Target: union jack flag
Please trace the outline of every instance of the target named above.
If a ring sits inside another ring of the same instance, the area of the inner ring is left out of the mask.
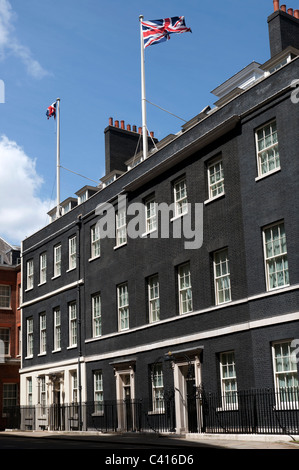
[[[142,27],[143,36],[144,44],[144,48],[145,48],[151,45],[160,43],[166,41],[170,39],[170,34],[177,33],[192,32],[190,28],[186,27],[185,22],[184,15],[179,17],[173,17],[164,19],[145,21],[141,21]]]
[[[51,116],[54,116],[54,120],[56,117],[56,102],[55,102],[47,108],[47,111],[46,114],[48,120]]]

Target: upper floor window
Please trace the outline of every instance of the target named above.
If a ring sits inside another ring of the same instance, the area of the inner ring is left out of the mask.
[[[3,308],[3,309],[10,308],[11,306],[11,287],[8,285],[0,285],[0,309]]]
[[[222,159],[218,159],[210,163],[208,167],[208,180],[209,194],[209,198],[211,199],[223,194],[224,192],[224,179],[223,164]]]
[[[62,275],[61,274],[61,245],[58,245],[54,247],[54,277]]]
[[[221,390],[223,407],[235,407],[237,404],[237,382],[235,362],[235,355],[233,351],[220,354],[220,365],[221,369],[220,373],[221,377]]]
[[[92,296],[92,313],[93,333],[93,337],[97,337],[101,336],[102,332],[101,311],[101,301],[100,294],[95,294],[97,295]]]
[[[119,331],[125,330],[129,328],[129,302],[128,287],[127,283],[121,285],[117,287],[118,293],[118,317]]]
[[[76,250],[76,236],[74,236],[69,239],[69,269],[75,269],[76,267],[76,255],[77,257]]]
[[[257,154],[258,172],[258,176],[263,176],[280,168],[280,161],[278,147],[278,139],[277,132],[276,121],[273,121],[262,127],[256,131],[256,142]]]
[[[56,351],[61,349],[61,315],[60,308],[58,307],[54,309],[54,350]]]
[[[153,231],[157,229],[157,205],[155,199],[156,198],[151,197],[145,201],[145,205],[146,225],[146,233],[152,232]]]
[[[100,256],[100,228],[97,224],[92,227],[91,228],[91,258],[94,258]]]
[[[40,354],[42,354],[46,353],[46,315],[47,314],[43,313],[41,314],[40,315]]]
[[[183,215],[187,213],[188,211],[187,194],[186,179],[180,179],[182,180],[176,182],[174,185],[174,195],[175,213],[175,217]]]
[[[27,262],[27,289],[31,289],[33,288],[34,280],[34,266],[33,261],[32,259]]]
[[[27,355],[28,357],[33,356],[33,318],[28,318],[27,321]]]
[[[1,356],[9,356],[10,354],[10,329],[8,328],[0,328],[0,363],[4,361],[2,360],[5,359]]]
[[[215,295],[216,305],[231,301],[231,295],[230,272],[228,254],[228,250],[224,249],[215,253],[213,262],[214,266],[214,275],[215,291]]]
[[[282,222],[264,229],[263,233],[264,243],[264,252],[265,262],[266,280],[267,290],[283,287],[289,285],[289,277],[287,253],[286,237],[284,223]]]
[[[190,312],[193,310],[192,295],[191,278],[190,265],[189,263],[183,265],[179,267],[178,272],[179,299],[179,313],[182,314]]]
[[[126,217],[126,209],[124,208],[125,209],[120,209],[116,215],[116,246],[124,245],[127,241]]]
[[[148,281],[148,286],[149,308],[149,321],[150,323],[155,322],[160,320],[160,309],[159,288],[159,281],[158,274],[154,276],[150,277]]]
[[[69,346],[76,346],[77,344],[77,311],[76,304],[77,303],[73,302],[69,304]]]
[[[46,253],[42,253],[40,256],[40,284],[42,284],[46,282],[46,278],[47,262],[47,255]]]

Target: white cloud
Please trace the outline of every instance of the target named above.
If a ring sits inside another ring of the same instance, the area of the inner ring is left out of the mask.
[[[3,60],[7,54],[12,54],[21,60],[25,66],[28,74],[34,78],[40,79],[49,74],[39,63],[38,61],[33,58],[32,53],[27,46],[20,44],[15,34],[13,23],[15,16],[9,0],[0,0],[0,56]]]
[[[27,155],[24,151],[16,142],[9,140],[6,136],[2,136],[0,140],[0,236],[4,238],[8,243],[19,245],[22,240],[47,224],[48,220],[47,212],[55,206],[55,202],[50,200],[43,200],[37,195],[43,183],[43,179],[36,171],[35,161]]]

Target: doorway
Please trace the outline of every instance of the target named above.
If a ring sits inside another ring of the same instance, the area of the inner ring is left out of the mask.
[[[200,384],[200,363],[198,358],[186,361],[177,361],[174,365],[175,406],[176,414],[176,426],[177,432],[190,433],[196,433],[201,432],[201,406],[197,391]]]
[[[133,367],[127,366],[127,368],[121,367],[115,368],[116,386],[117,407],[118,423],[118,431],[135,431],[136,429],[135,397],[135,375]]]

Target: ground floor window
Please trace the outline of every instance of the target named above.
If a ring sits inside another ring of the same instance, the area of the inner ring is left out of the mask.
[[[237,382],[235,360],[235,355],[233,351],[222,353],[220,355],[221,386],[222,402],[223,407],[227,407],[234,408],[237,406]]]
[[[291,346],[291,341],[275,342],[272,347],[273,354],[275,387],[278,399],[280,404],[298,404],[299,399],[298,394],[298,386],[299,386],[297,365],[295,352]]]
[[[18,385],[16,384],[6,383],[8,384],[3,384],[3,408],[2,412],[3,416],[5,416],[8,409],[9,408],[17,405],[18,399]]]

